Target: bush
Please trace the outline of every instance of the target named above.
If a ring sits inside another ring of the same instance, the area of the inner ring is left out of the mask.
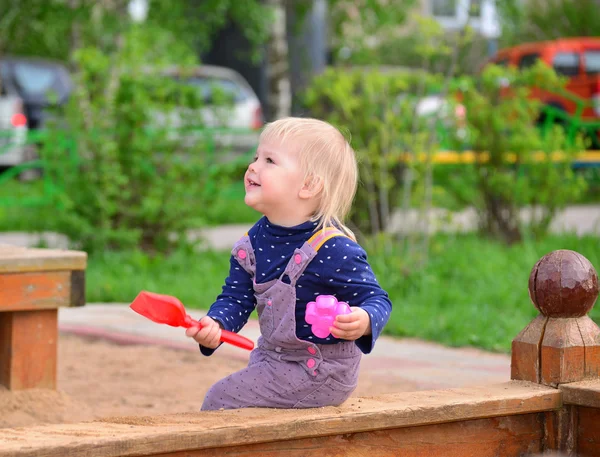
[[[57,214],[57,228],[83,249],[90,251],[138,247],[148,251],[167,251],[180,242],[185,242],[185,232],[214,197],[216,189],[227,186],[235,176],[241,175],[241,164],[237,162],[220,166],[215,159],[210,136],[205,134],[199,112],[201,105],[197,89],[180,84],[169,78],[130,63],[118,62],[122,70],[114,72],[114,61],[94,48],[83,48],[76,55],[79,69],[76,90],[62,115],[68,127],[68,133],[56,127],[50,130],[43,153],[48,165],[47,171],[64,184],[64,192],[56,197],[64,210]]]
[[[529,98],[533,87],[551,91],[560,91],[565,81],[557,76],[553,70],[541,63],[523,71],[495,66],[486,67],[480,76],[463,78],[460,82],[462,99],[466,112],[467,143],[462,139],[455,141],[456,150],[470,148],[476,157],[472,166],[465,166],[465,173],[460,176],[461,183],[455,189],[457,198],[477,209],[481,229],[486,233],[509,244],[521,241],[525,232],[529,231],[538,236],[545,234],[557,211],[573,200],[579,199],[586,189],[585,180],[579,175],[574,175],[571,164],[576,154],[582,151],[584,142],[580,138],[573,142],[569,141],[562,127],[558,125],[544,133],[539,127],[537,122],[542,116],[542,103],[538,100]],[[531,208],[530,217],[526,219],[520,215],[520,208]],[[465,192],[465,182],[470,183],[475,193]]]
[[[565,83],[549,67],[539,64],[522,72],[493,66],[486,67],[481,75],[453,80],[448,85],[450,93],[432,117],[417,115],[418,94],[425,94],[444,85],[442,77],[424,72],[349,71],[344,68],[330,69],[314,80],[304,97],[311,113],[351,132],[351,142],[359,159],[361,181],[351,218],[356,227],[368,233],[385,231],[391,212],[402,204],[403,209],[414,203],[425,212],[431,207],[434,190],[431,156],[443,142],[458,151],[471,150],[475,156],[474,164],[465,166],[448,180],[448,191],[460,207],[472,206],[477,210],[482,231],[507,243],[519,242],[527,230],[539,236],[546,232],[556,212],[570,202],[580,199],[586,188],[584,177],[573,173],[570,162],[583,147],[581,138],[574,142],[567,141],[565,133],[559,126],[544,134],[537,124],[541,116],[542,104],[529,98],[533,86],[549,90],[559,90]],[[466,110],[465,125],[460,128],[454,107],[460,102]],[[530,220],[521,219],[520,208],[534,207]],[[510,90],[503,86],[504,81],[510,81]]]
[[[364,69],[331,68],[315,78],[305,95],[304,101],[313,116],[327,120],[349,134],[349,140],[356,152],[359,163],[360,182],[350,219],[358,229],[367,233],[375,233],[386,229],[391,211],[400,203],[402,196],[402,179],[406,166],[419,167],[417,162],[406,163],[401,160],[408,154],[425,150],[430,146],[431,133],[427,119],[415,115],[415,99],[409,94],[422,93],[440,84],[440,77],[422,72],[382,72],[378,68]]]

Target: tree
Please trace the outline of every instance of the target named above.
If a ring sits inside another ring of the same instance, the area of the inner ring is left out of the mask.
[[[43,56],[47,58],[68,61],[74,43],[65,37],[72,37],[72,27],[74,22],[81,24],[81,38],[89,39],[93,36],[106,45],[114,43],[113,34],[116,16],[111,13],[119,9],[126,11],[128,0],[0,0],[0,54],[11,54],[29,56]],[[272,21],[271,8],[260,0],[246,0],[242,2],[231,0],[190,0],[171,2],[149,0],[149,15],[142,28],[153,37],[153,43],[159,46],[166,41],[170,45],[176,42],[178,47],[184,46],[196,52],[207,48],[216,32],[228,21],[237,23],[248,40],[257,48],[265,42]],[[101,23],[105,29],[93,27]]]
[[[270,28],[269,37],[267,41],[268,71],[268,80],[269,92],[267,97],[269,106],[267,111],[270,118],[274,119],[289,116],[291,111],[291,89],[290,76],[286,20],[286,9],[285,0],[268,0],[268,4],[273,8],[274,20]]]
[[[64,191],[55,197],[65,210],[56,215],[57,228],[84,249],[91,252],[112,248],[137,247],[154,251],[168,251],[176,242],[184,241],[187,230],[194,226],[198,208],[204,206],[209,199],[207,190],[239,173],[239,169],[223,173],[212,160],[210,142],[197,110],[201,105],[199,91],[164,76],[160,69],[173,64],[182,67],[197,64],[197,52],[210,44],[213,35],[228,21],[238,22],[257,51],[266,38],[270,21],[270,7],[257,0],[190,0],[170,3],[150,0],[149,15],[143,23],[134,23],[128,11],[129,0],[24,0],[14,1],[0,0],[3,10],[0,50],[12,54],[52,58],[69,63],[75,88],[68,103],[58,109],[56,117],[68,131],[48,123],[41,152],[46,174],[51,178],[60,177]],[[77,158],[73,161],[64,160],[71,155]],[[178,124],[170,125],[175,118]]]
[[[407,21],[417,2],[416,0],[330,0],[330,17],[332,35],[331,39],[333,55],[342,60],[349,55],[353,55],[353,60],[370,64],[380,63],[371,61],[374,55],[373,51],[379,44],[393,42],[393,38],[397,38],[401,33],[402,27]]]
[[[524,2],[520,0],[504,0],[496,2],[502,25],[501,44],[507,46],[529,41],[540,41],[564,37],[587,36],[598,36],[600,32],[600,0],[528,0]]]

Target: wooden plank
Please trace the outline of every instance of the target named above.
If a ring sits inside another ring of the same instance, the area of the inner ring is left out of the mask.
[[[572,383],[564,384],[559,387],[563,394],[563,403],[567,404],[583,406],[595,408],[600,408],[600,380],[596,379]]]
[[[0,274],[0,312],[7,311],[20,311],[42,309],[54,309],[60,307],[70,306],[72,301],[71,292],[71,271],[55,271],[51,272]]]
[[[540,348],[545,328],[548,318],[540,314],[530,322],[515,338],[512,343],[511,356],[511,379],[540,383]]]
[[[543,452],[557,450],[559,445],[558,441],[559,421],[558,415],[558,411],[551,411],[543,413],[543,427],[544,431],[542,441],[542,448]]]
[[[551,430],[545,430],[545,432],[550,432],[554,434],[553,440],[555,446],[544,449],[562,452],[566,455],[573,455],[575,449],[577,437],[576,438],[577,420],[576,407],[568,405],[559,410],[554,412],[554,428]]]
[[[577,407],[578,412],[577,445],[577,455],[584,457],[593,457],[600,456],[600,427],[597,425],[600,424],[600,409],[596,408],[581,407]]]
[[[58,331],[57,326],[58,314],[57,310],[44,310],[42,311],[29,311],[0,313],[0,383],[11,390],[19,390],[31,388],[41,388],[54,389],[56,385],[56,371]]]
[[[220,457],[225,456],[264,457],[304,457],[308,455],[317,455],[321,457],[361,456],[368,457],[387,457],[391,456],[416,457],[513,457],[540,453],[542,437],[539,414],[534,414],[524,415],[404,428],[322,437],[261,443],[235,447],[224,446],[219,448],[163,454],[152,457]]]
[[[71,278],[70,284],[71,288],[70,301],[70,306],[75,307],[85,306],[85,270],[72,270],[71,273]]]
[[[548,318],[541,347],[541,383],[555,387],[563,383],[580,381],[584,379],[585,369],[585,347],[576,318]]]
[[[110,418],[98,422],[42,426],[23,429],[3,429],[0,435],[0,457],[21,457],[33,455],[40,457],[90,456],[99,457],[146,455],[221,447],[225,443],[230,446],[277,441],[359,433],[373,431],[542,412],[560,409],[562,404],[560,391],[529,382],[514,381],[495,385],[457,389],[404,393],[373,398],[351,399],[342,406],[304,410],[280,410],[248,409],[150,417]]]
[[[596,378],[600,377],[600,329],[596,323],[588,316],[584,316],[576,320],[578,324],[585,348],[585,372],[584,374],[586,378]]]
[[[25,248],[6,245],[0,245],[0,273],[9,273],[39,271],[74,270],[85,270],[87,263],[87,253],[80,251],[62,250],[40,249]]]

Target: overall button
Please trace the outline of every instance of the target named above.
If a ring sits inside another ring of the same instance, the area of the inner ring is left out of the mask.
[[[302,258],[300,254],[296,254],[294,257],[294,260],[296,264],[300,264],[302,260]]]
[[[311,359],[308,360],[307,363],[308,368],[312,368],[314,367],[316,363],[315,360],[311,358]]]
[[[267,300],[267,303],[265,303],[269,306],[272,306],[272,301],[271,300]]]
[[[308,347],[307,349],[310,354],[315,355],[317,351],[314,347]]]
[[[246,251],[242,249],[239,249],[237,253],[238,257],[243,260],[246,259],[247,255]]]

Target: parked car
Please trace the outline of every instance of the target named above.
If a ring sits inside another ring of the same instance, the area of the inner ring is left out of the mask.
[[[5,91],[0,89],[0,168],[7,168],[23,162],[26,156],[25,149],[28,128],[27,125],[27,119],[23,111],[23,105],[22,101],[19,97],[6,95]]]
[[[24,113],[27,118],[27,124],[30,129],[38,129],[43,127],[49,114],[47,108],[66,103],[73,89],[72,81],[67,68],[62,63],[39,58],[2,56],[0,60],[0,77],[3,87],[7,94],[20,97],[23,103]]]
[[[225,151],[230,151],[237,154],[246,152],[257,146],[260,130],[264,124],[264,119],[261,104],[256,94],[246,80],[234,70],[224,67],[205,65],[201,65],[191,69],[170,68],[164,71],[163,75],[197,88],[203,104],[198,113],[199,117],[198,125],[211,133],[216,148]],[[167,115],[160,113],[156,114],[157,120],[162,123],[168,122],[175,130],[183,124],[182,111],[177,109]],[[215,103],[215,91],[219,91],[231,100],[231,104],[221,105]]]
[[[532,66],[539,60],[554,68],[557,73],[568,78],[566,90],[589,104],[581,113],[582,120],[591,121],[600,121],[600,37],[586,37],[582,38],[567,38],[550,41],[527,43],[501,50],[488,62],[500,65],[512,65],[522,69]],[[537,88],[533,88],[531,96],[542,101],[545,105],[553,107],[571,115],[576,113],[577,105],[574,101],[560,94],[547,92]],[[597,133],[593,140],[600,143],[600,137]]]
[[[72,90],[72,84],[70,76],[65,66],[59,63],[43,59],[25,57],[4,56],[0,57],[0,78],[2,90],[0,94],[0,166],[6,167],[15,166],[36,158],[35,145],[26,145],[28,131],[40,129],[44,126],[49,115],[48,107],[65,103],[68,99]]]

